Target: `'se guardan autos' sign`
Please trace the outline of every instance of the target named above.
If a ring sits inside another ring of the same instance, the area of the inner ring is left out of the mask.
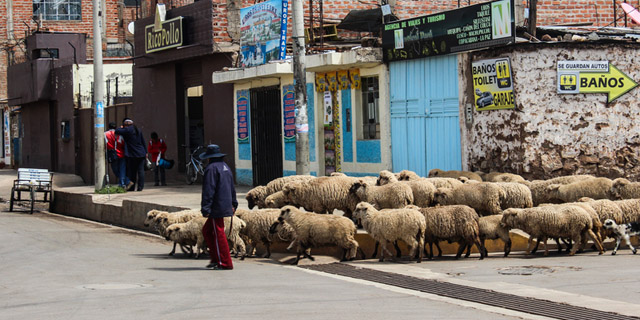
[[[161,22],[161,28],[156,29],[154,23],[145,27],[145,52],[148,53],[164,50],[181,46],[183,42],[183,30],[182,17],[178,17]]]

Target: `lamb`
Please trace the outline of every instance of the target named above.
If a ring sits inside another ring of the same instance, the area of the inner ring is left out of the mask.
[[[294,240],[294,231],[289,225],[285,223],[276,236],[269,233],[270,226],[276,221],[280,214],[280,209],[265,209],[255,210],[237,209],[235,215],[246,222],[246,227],[241,231],[240,235],[244,239],[247,246],[247,251],[249,255],[253,255],[255,248],[258,243],[262,243],[266,249],[266,254],[263,258],[269,258],[271,255],[270,247],[272,243],[280,241],[286,242],[290,242]]]
[[[308,181],[316,178],[314,176],[306,175],[293,175],[289,176],[277,178],[268,183],[266,186],[258,186],[250,190],[247,194],[245,198],[247,199],[249,209],[253,209],[256,205],[259,208],[265,208],[266,206],[265,199],[270,195],[277,192],[282,190],[286,184],[295,181]]]
[[[431,205],[433,201],[433,196],[436,189],[434,185],[427,178],[420,178],[422,179],[407,181],[402,181],[411,187],[414,199],[414,204],[420,207],[427,207]],[[376,184],[378,186],[384,185],[398,181],[394,174],[386,170],[381,171]]]
[[[433,243],[443,240],[460,242],[460,246],[455,259],[459,259],[467,244],[471,246],[475,244],[479,250],[481,261],[485,256],[485,251],[480,241],[479,234],[478,215],[474,209],[468,206],[462,205],[453,205],[451,206],[445,206],[426,208],[420,208],[419,211],[424,215],[426,224],[425,239],[425,244],[429,243],[430,251],[428,256],[429,260],[433,258]],[[440,252],[439,256],[441,255],[441,251],[438,246]]]
[[[612,180],[607,178],[599,177],[595,178],[582,180],[567,184],[552,184],[547,187],[547,191],[551,200],[554,200],[562,202],[574,202],[583,197],[589,197],[595,199],[611,199]]]
[[[615,199],[633,199],[640,198],[640,182],[630,182],[629,180],[622,178],[613,179],[611,191],[612,195]]]
[[[391,208],[402,208],[409,204],[413,203],[414,199],[412,188],[408,185],[404,183],[398,182],[380,186],[370,185],[360,178],[350,186],[349,193],[356,196],[361,201],[365,201],[371,203],[376,209]]]
[[[570,238],[575,244],[571,250],[570,255],[574,255],[582,241],[586,241],[587,237],[592,240],[601,254],[603,253],[602,245],[592,230],[593,226],[591,216],[582,207],[574,205],[563,205],[559,206],[548,206],[529,208],[524,209],[514,208],[506,209],[503,213],[502,223],[509,228],[517,228],[522,230],[530,235],[527,255],[531,252],[533,242],[533,238],[541,239],[545,249],[544,255],[548,257],[548,248],[546,244],[547,238]]]
[[[171,240],[182,245],[187,245],[196,246],[196,252],[195,259],[199,258],[200,254],[205,250],[206,246],[202,230],[207,218],[201,217],[197,217],[185,223],[176,223],[167,227],[165,239]],[[225,231],[228,235],[227,238],[230,249],[236,252],[236,256],[240,255],[243,259],[246,251],[244,242],[240,239],[239,234],[242,229],[246,227],[246,223],[241,219],[234,217],[231,223],[231,217],[224,217]],[[230,227],[232,231],[228,231]]]
[[[410,248],[410,257],[415,255],[418,263],[422,262],[422,249],[424,245],[425,230],[426,226],[425,219],[421,212],[413,208],[391,209],[377,210],[370,204],[366,202],[360,202],[356,207],[353,218],[360,219],[362,224],[365,229],[373,239],[382,244],[379,262],[383,261],[385,252],[392,256],[386,246],[388,242],[393,243],[399,240],[404,241]]]
[[[177,223],[184,223],[189,221],[195,218],[202,216],[199,210],[184,210],[180,211],[171,213],[167,212],[160,212],[155,215],[153,222],[155,228],[161,236],[166,237],[166,228],[172,224]],[[170,256],[174,254],[177,243],[175,241],[172,250],[169,254]],[[185,252],[184,248],[181,244],[181,250]],[[193,252],[189,250],[191,255]]]
[[[484,180],[477,174],[473,172],[465,171],[452,170],[448,171],[444,171],[440,169],[433,169],[429,171],[428,177],[446,177],[455,178],[457,179],[461,177],[465,177],[469,179],[474,180],[481,182]]]
[[[334,209],[342,210],[348,218],[359,201],[356,196],[350,195],[349,190],[354,181],[360,180],[350,177],[346,177],[338,176],[336,177],[320,177],[303,183],[299,181],[292,182],[285,185],[282,191],[286,196],[290,205],[304,208],[309,211],[320,213],[332,213]]]
[[[501,204],[506,196],[505,190],[493,183],[482,182],[474,184],[465,184],[455,189],[443,188],[437,189],[434,195],[434,202],[441,205],[466,205],[472,207],[480,214],[485,215],[498,214],[502,212]]]
[[[533,207],[533,201],[530,189],[525,185],[520,183],[506,182],[498,182],[494,183],[501,188],[505,193],[505,197],[501,203],[501,207],[503,210],[509,208],[528,208]]]
[[[485,174],[481,175],[482,181],[489,182],[504,182],[523,183],[527,181],[521,176],[516,174],[497,172],[492,172]]]
[[[348,218],[334,215],[319,215],[312,212],[308,212],[302,211],[289,205],[282,208],[276,223],[271,226],[270,231],[272,234],[276,233],[282,228],[285,222],[290,224],[296,235],[297,256],[293,264],[297,264],[302,254],[312,260],[315,260],[311,255],[305,252],[308,248],[329,245],[336,245],[344,250],[342,260],[353,260],[356,256],[359,246],[355,239],[356,227],[354,223]]]
[[[640,235],[640,223],[631,223],[623,224],[619,225],[611,219],[607,219],[604,223],[605,228],[613,231],[615,235],[616,241],[616,245],[613,250],[612,255],[616,254],[621,241],[623,238],[634,254],[638,251],[633,247],[630,241],[630,236],[636,236]]]
[[[280,208],[288,204],[288,200],[286,195],[285,195],[283,191],[279,191],[277,192],[272,194],[267,197],[264,202],[266,208]]]
[[[495,215],[480,217],[478,222],[479,228],[479,237],[483,248],[485,248],[485,256],[489,256],[485,246],[485,240],[489,239],[490,240],[501,239],[504,244],[504,257],[507,257],[510,252],[511,248],[512,242],[509,236],[509,229],[501,222],[503,215],[499,214],[500,215]],[[467,252],[465,256],[467,258],[470,254],[471,246],[467,246]]]
[[[571,176],[562,176],[547,180],[539,180],[533,181],[528,185],[531,191],[534,206],[537,206],[542,203],[546,203],[551,202],[550,194],[547,189],[548,186],[554,184],[567,184],[582,180],[594,178],[593,176],[589,175],[573,175]]]

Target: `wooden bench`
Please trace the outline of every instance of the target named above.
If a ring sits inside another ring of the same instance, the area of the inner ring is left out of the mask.
[[[28,201],[30,206],[30,213],[33,213],[34,204],[36,201],[41,202],[50,202],[52,194],[52,182],[53,174],[46,169],[20,168],[18,171],[18,178],[14,182],[11,191],[10,207],[8,211],[13,211],[14,202],[19,201]],[[29,192],[29,199],[22,199],[22,192]],[[37,198],[37,193],[44,193],[44,200],[38,200]]]

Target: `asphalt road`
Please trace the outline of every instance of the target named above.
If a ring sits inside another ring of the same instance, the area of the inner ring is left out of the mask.
[[[329,318],[340,319],[514,319],[522,316],[499,310],[502,314],[495,313],[488,308],[439,299],[383,286],[337,278],[284,265],[275,260],[259,259],[235,260],[235,269],[231,271],[214,271],[205,269],[206,259],[195,260],[179,254],[169,258],[170,244],[161,238],[100,224],[43,213],[33,214],[0,212],[0,319],[202,319],[221,318],[244,319],[325,319]]]

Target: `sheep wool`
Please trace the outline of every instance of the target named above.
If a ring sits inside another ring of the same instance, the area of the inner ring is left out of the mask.
[[[272,194],[268,196],[265,200],[265,204],[266,208],[280,208],[288,204],[288,200],[286,196],[283,191],[279,191],[277,192]]]
[[[318,213],[332,213],[334,209],[342,210],[346,216],[350,216],[358,202],[357,197],[350,195],[349,190],[354,181],[359,181],[356,178],[343,176],[337,176],[333,177],[320,177],[303,183],[299,181],[295,182],[289,183],[283,188],[283,192],[286,196],[290,205],[306,208],[306,210]]]
[[[526,208],[533,207],[533,201],[531,191],[526,185],[520,183],[510,182],[498,182],[494,183],[501,188],[505,193],[505,198],[501,202],[501,207],[503,210],[509,208]]]
[[[429,259],[433,258],[433,243],[445,240],[453,242],[460,242],[460,246],[456,258],[460,257],[466,245],[471,246],[476,245],[480,254],[480,259],[483,259],[485,255],[479,236],[479,227],[478,223],[479,217],[474,209],[465,205],[452,205],[450,206],[443,206],[419,209],[424,216],[426,225],[425,238],[425,244],[428,243],[430,247]]]
[[[370,204],[366,202],[360,202],[357,206],[354,212],[354,218],[361,219],[363,226],[372,238],[381,244],[381,252],[379,261],[383,261],[385,252],[392,256],[391,252],[386,248],[387,243],[392,243],[399,240],[404,241],[411,248],[410,252],[410,256],[414,256],[417,250],[416,258],[419,264],[422,260],[422,256],[426,224],[423,214],[418,210],[413,208],[389,209],[377,210]]]
[[[267,195],[270,195],[277,192],[282,190],[286,184],[295,181],[307,182],[311,180],[316,179],[316,177],[309,175],[292,175],[278,178],[273,180],[266,185],[266,189]]]
[[[354,195],[361,201],[370,202],[376,209],[391,208],[402,208],[409,204],[413,204],[414,198],[412,188],[408,184],[401,182],[392,183],[381,186],[377,186],[366,183],[362,178],[350,185],[349,193]]]
[[[264,208],[265,206],[264,201],[268,195],[267,190],[265,186],[257,186],[247,192],[245,199],[247,200],[249,209],[253,209],[256,205],[259,208]]]
[[[622,178],[613,179],[611,192],[614,199],[635,199],[640,198],[640,182],[632,182],[626,179]]]
[[[294,232],[290,225],[285,223],[284,227],[276,234],[273,235],[269,233],[269,229],[272,224],[277,221],[280,214],[280,209],[263,209],[255,210],[237,209],[235,214],[246,223],[246,227],[242,229],[240,235],[245,240],[247,255],[253,255],[257,244],[260,243],[266,248],[266,253],[265,258],[269,258],[271,254],[270,245],[276,242],[290,242],[294,240]]]
[[[582,180],[567,184],[552,184],[547,187],[547,191],[549,194],[550,199],[562,202],[574,202],[583,197],[587,197],[595,199],[608,199],[612,198],[611,194],[612,184],[612,180],[607,178],[599,177],[595,178]]]
[[[444,178],[435,177],[431,177],[429,178],[425,178],[430,182],[437,188],[456,188],[462,185],[464,183],[457,179],[453,178],[449,178],[443,177]]]
[[[435,191],[434,202],[441,205],[466,205],[476,210],[479,214],[486,215],[497,214],[501,213],[501,202],[505,199],[506,195],[505,191],[494,183],[481,182],[473,184],[464,184],[454,189],[440,188]]]
[[[640,222],[640,199],[629,199],[625,200],[620,200],[614,201],[619,207],[622,212],[622,219],[621,223],[627,223]]]
[[[526,181],[522,176],[516,174],[499,172],[489,172],[491,173],[484,174],[480,177],[486,182],[507,182],[522,183]]]
[[[401,181],[405,181],[416,180],[420,178],[421,178],[418,174],[412,171],[408,170],[402,170],[401,172],[397,173],[397,179]]]
[[[539,180],[533,181],[528,185],[531,191],[534,206],[538,206],[539,204],[551,202],[551,195],[547,189],[548,186],[554,184],[567,184],[582,180],[594,178],[593,176],[589,175],[572,175],[570,176],[563,176],[550,179],[546,180]]]
[[[181,245],[186,245],[195,246],[195,259],[199,258],[200,254],[205,251],[206,246],[203,234],[202,233],[202,229],[207,219],[208,218],[200,217],[191,220],[185,223],[176,223],[172,224],[166,228],[165,238]]]
[[[479,237],[483,248],[485,245],[485,240],[489,239],[490,240],[501,239],[504,243],[504,256],[507,257],[510,252],[511,248],[512,242],[509,236],[509,229],[501,223],[503,215],[499,214],[500,215],[495,215],[480,217],[478,222],[479,228]],[[486,256],[486,250],[485,253]]]
[[[308,212],[302,211],[292,206],[286,206],[281,209],[276,226],[282,226],[284,222],[289,223],[294,231],[296,236],[297,246],[297,257],[293,264],[297,264],[302,254],[311,258],[313,258],[304,251],[309,248],[330,245],[336,245],[344,250],[343,260],[354,260],[359,246],[355,239],[356,227],[354,223],[349,219],[344,217],[333,215],[319,215],[312,212]],[[272,227],[271,232],[278,230]]]
[[[457,179],[461,177],[465,177],[471,180],[475,180],[481,182],[484,180],[477,174],[473,172],[465,171],[452,170],[448,171],[444,171],[436,168],[429,171],[428,177],[446,177],[453,178]]]

